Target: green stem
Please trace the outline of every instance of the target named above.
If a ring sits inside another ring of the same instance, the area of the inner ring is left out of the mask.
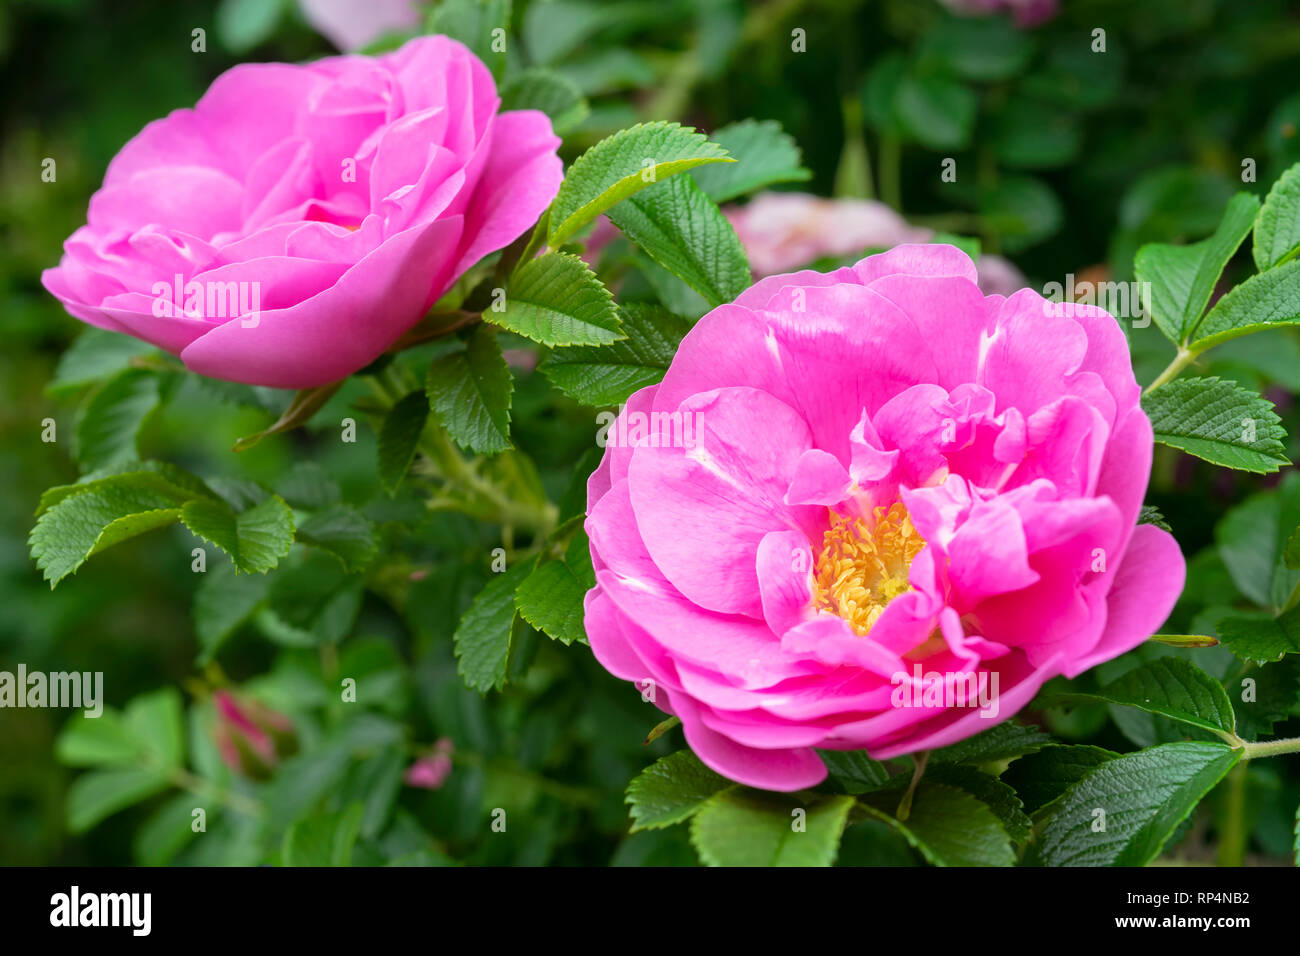
[[[914,794],[924,772],[931,752],[927,749],[914,757],[914,772],[908,787],[901,800],[896,812],[896,818],[900,821],[906,821],[910,815]]]
[[[1178,353],[1170,363],[1144,391],[1142,395],[1146,395],[1175,378],[1198,357],[1200,351],[1180,347]]]
[[[1242,865],[1245,854],[1247,835],[1245,828],[1245,786],[1248,763],[1242,760],[1228,775],[1223,824],[1216,859],[1217,865],[1227,867],[1238,867]]]
[[[227,790],[222,790],[182,768],[175,768],[169,772],[169,778],[174,785],[190,792],[206,800],[214,800],[239,813],[256,818],[262,816],[262,808],[260,804],[240,794]]]
[[[1294,753],[1300,753],[1300,737],[1258,742],[1242,742],[1243,760]]]
[[[902,213],[901,192],[901,140],[896,134],[887,133],[882,136],[879,152],[879,191],[881,200],[897,212]]]

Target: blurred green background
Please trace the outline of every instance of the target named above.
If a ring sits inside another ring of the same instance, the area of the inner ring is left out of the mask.
[[[587,92],[593,111],[566,144],[566,160],[610,131],[641,119],[672,118],[709,130],[744,117],[777,119],[802,147],[814,194],[884,198],[915,223],[979,239],[983,249],[1010,257],[1036,287],[1085,271],[1127,280],[1140,243],[1192,241],[1209,233],[1235,190],[1262,191],[1300,155],[1300,14],[1282,0],[1063,0],[1057,17],[1029,31],[1002,17],[959,19],[931,0],[552,2],[515,3],[514,22],[528,58],[564,71]],[[52,593],[27,555],[26,539],[40,492],[79,474],[67,450],[83,390],[49,388],[61,355],[82,329],[40,286],[117,150],[148,121],[195,102],[213,77],[241,60],[305,60],[334,52],[290,0],[168,3],[139,0],[1,0],[0,65],[6,93],[0,125],[0,290],[4,301],[0,377],[0,509],[0,669],[105,671],[109,705],[163,686],[182,686],[196,671],[188,533],[178,530],[142,537],[105,553]],[[626,841],[621,792],[631,774],[667,745],[639,746],[653,720],[578,648],[544,648],[528,685],[492,707],[459,686],[449,648],[450,626],[483,577],[449,562],[401,612],[370,595],[355,631],[395,649],[412,702],[398,711],[426,742],[442,734],[505,764],[457,771],[457,783],[437,793],[403,792],[402,802],[455,857],[480,862],[692,861],[683,836],[667,831]],[[69,834],[64,799],[75,772],[55,760],[52,744],[68,713],[55,710],[0,710],[0,864],[125,863],[141,858],[136,833],[155,807],[137,806],[84,834]],[[373,433],[347,449],[301,433],[265,442],[235,459],[230,444],[269,422],[268,409],[225,403],[190,377],[140,435],[141,456],[176,460],[201,473],[274,481],[300,459],[315,458],[355,501],[374,491]],[[1193,564],[1195,594],[1177,610],[1175,631],[1191,629],[1204,609],[1240,601],[1211,546],[1214,526],[1231,506],[1270,484],[1159,449],[1149,501],[1161,507]],[[535,374],[521,381],[515,415],[554,497],[589,437],[588,417],[555,398]],[[1210,371],[1268,390],[1292,435],[1299,421],[1292,396],[1300,387],[1300,346],[1288,331],[1257,336],[1213,353]],[[1295,768],[1263,767],[1250,785],[1251,859],[1285,859],[1285,812],[1300,796]],[[482,848],[467,828],[491,806],[491,786],[538,786],[533,837],[505,850]],[[1124,748],[1150,731],[1073,717],[1044,716],[1057,734]],[[267,672],[277,659],[265,642],[245,638],[222,659],[238,681]],[[1148,381],[1171,357],[1151,328],[1132,334],[1138,377]],[[845,861],[910,860],[906,846],[854,848],[860,834],[845,843]],[[435,528],[449,553],[475,546],[470,525]],[[1203,823],[1172,854],[1210,859]],[[528,775],[544,773],[581,793],[552,792]],[[59,442],[40,441],[46,417],[57,420]],[[791,55],[794,30],[805,30],[807,54]],[[957,183],[939,177],[945,158],[957,160]],[[191,51],[193,29],[207,30],[207,51]],[[46,157],[58,163],[55,183],[40,178]],[[1106,53],[1090,50],[1097,28],[1105,29]],[[1246,159],[1255,163],[1255,181],[1241,179]]]

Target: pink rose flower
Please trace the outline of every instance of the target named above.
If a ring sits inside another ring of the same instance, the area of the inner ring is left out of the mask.
[[[421,12],[415,0],[299,0],[299,6],[307,22],[342,51],[351,51],[363,48],[387,34],[416,29],[421,20]]]
[[[441,788],[453,769],[452,756],[455,748],[452,739],[443,737],[439,739],[432,750],[415,761],[404,773],[403,782],[409,786],[423,789],[436,790]]]
[[[252,779],[267,780],[281,759],[297,752],[298,746],[296,734],[289,718],[250,699],[238,699],[228,691],[218,690],[212,694],[216,718],[213,730],[213,738],[223,762],[235,772]]]
[[[447,288],[482,257],[509,244],[535,222],[557,192],[562,172],[549,119],[539,111],[497,112],[500,102],[489,70],[463,46],[443,36],[419,37],[383,57],[340,56],[305,65],[244,64],[220,76],[194,109],[181,109],[145,127],[111,162],[102,188],[91,198],[87,224],[68,238],[61,264],[43,273],[43,283],[75,317],[97,326],[130,334],[180,356],[189,369],[235,382],[300,389],[339,380],[374,360],[417,321]]]
[[[1030,28],[1035,27],[1055,17],[1059,10],[1059,0],[940,0],[941,3],[953,13],[964,16],[984,16],[1005,11],[1011,13],[1017,25],[1022,28]]]
[[[754,272],[759,278],[796,270],[824,257],[841,258],[873,249],[888,249],[900,244],[930,241],[934,231],[910,225],[888,205],[874,200],[828,199],[805,193],[770,192],[760,194],[746,206],[729,206],[723,210],[744,247]],[[987,294],[1009,295],[1027,284],[1024,276],[1010,260],[994,255],[980,255],[977,265],[979,287]],[[604,244],[615,232],[611,224],[607,232],[599,226],[588,245],[589,254],[594,243]]]
[[[880,759],[955,743],[1013,715],[1054,675],[1072,676],[1141,644],[1166,617],[1182,588],[1186,567],[1174,538],[1152,525],[1136,523],[1149,475],[1153,444],[1122,330],[1097,307],[1053,305],[1028,288],[1009,298],[981,294],[970,258],[949,245],[904,245],[833,272],[771,276],[700,320],[682,343],[662,383],[635,392],[611,429],[603,461],[589,480],[587,528],[598,584],[586,597],[586,630],[599,663],[681,719],[687,741],[704,763],[742,784],[787,791],[815,785],[827,773],[814,748],[863,750]]]
[[[823,257],[841,257],[861,253],[870,248],[889,248],[904,243],[926,241],[929,231],[912,227],[887,204],[875,200],[828,199],[809,194],[792,192],[767,192],[760,194],[744,206],[729,206],[724,211],[746,251],[753,271],[760,277],[791,271]]]

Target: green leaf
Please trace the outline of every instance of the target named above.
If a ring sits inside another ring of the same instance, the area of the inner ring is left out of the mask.
[[[1259,200],[1249,193],[1238,193],[1229,202],[1221,222],[1213,235],[1202,241],[1188,245],[1146,244],[1139,249],[1134,264],[1137,281],[1149,285],[1149,300],[1146,304],[1157,326],[1174,344],[1181,344],[1196,332],[1198,322],[1225,267],[1250,231],[1260,208]]]
[[[501,111],[529,109],[539,110],[548,116],[557,135],[561,135],[580,124],[589,115],[589,106],[579,86],[564,75],[542,68],[533,68],[514,74],[501,88]]]
[[[140,762],[140,742],[118,712],[105,708],[98,718],[89,717],[84,713],[74,714],[56,740],[55,753],[60,762],[69,766],[133,766]]]
[[[587,536],[580,528],[572,537],[562,558],[541,563],[519,586],[515,601],[520,616],[535,628],[566,645],[578,641],[586,643],[584,600],[586,593],[596,585]]]
[[[505,72],[507,61],[504,44],[494,43],[493,30],[508,30],[511,19],[511,0],[444,0],[428,16],[428,32],[447,35],[463,43],[481,60],[487,65],[497,80],[501,79]]]
[[[319,464],[313,461],[299,461],[275,485],[276,492],[292,507],[315,511],[337,503],[341,497],[341,488]],[[232,505],[241,508],[264,501],[267,495],[258,494]]]
[[[916,141],[933,149],[962,149],[969,145],[978,105],[976,94],[962,83],[944,75],[911,69],[903,73],[896,90],[895,112],[905,131]]]
[[[699,808],[691,822],[691,839],[702,861],[708,866],[832,866],[837,855],[839,842],[854,802],[853,797],[842,795],[801,797],[740,788],[730,788],[716,793]]]
[[[222,0],[217,9],[216,20],[217,32],[224,46],[232,53],[239,55],[246,53],[273,35],[285,11],[285,0]]]
[[[139,742],[142,759],[153,769],[172,770],[181,766],[184,760],[184,713],[180,694],[176,689],[168,687],[133,699],[126,708],[124,716],[126,725],[133,736]]]
[[[730,781],[708,768],[690,750],[682,750],[662,758],[641,772],[628,786],[625,802],[630,805],[630,814],[633,820],[632,831],[663,828],[682,822],[692,816],[717,792],[732,785]]]
[[[868,757],[864,751],[845,751],[819,750],[818,755],[826,766],[831,779],[846,793],[855,795],[868,792],[879,788],[889,780],[889,773],[882,764]]]
[[[1173,380],[1143,397],[1142,407],[1151,419],[1155,441],[1177,448],[1217,465],[1261,474],[1273,472],[1290,463],[1282,443],[1285,433],[1271,403],[1266,399],[1231,382],[1212,377]]]
[[[504,311],[487,310],[484,319],[535,341],[552,346],[607,344],[623,337],[611,294],[580,258],[563,253],[550,253],[521,265],[510,281]]]
[[[1254,495],[1228,511],[1215,527],[1215,538],[1221,558],[1237,589],[1254,603],[1278,614],[1289,602],[1292,594],[1300,583],[1300,571],[1287,567],[1284,560],[1286,543],[1300,522],[1300,473],[1288,469],[1277,487]]]
[[[1048,866],[1144,866],[1156,857],[1189,813],[1238,761],[1242,751],[1217,743],[1185,742],[1165,744],[1102,762],[1069,787],[1047,813],[1036,848],[1040,862]],[[1104,811],[1104,830],[1100,829],[1102,818],[1096,811]]]
[[[1217,622],[1217,632],[1222,642],[1238,657],[1259,662],[1275,661],[1290,653],[1300,653],[1300,608],[1295,608],[1276,618],[1229,617]]]
[[[1300,324],[1300,260],[1291,260],[1247,279],[1220,298],[1199,326],[1190,347],[1201,350],[1238,337],[1270,328]]]
[[[305,425],[333,396],[341,387],[344,382],[340,381],[323,386],[298,391],[287,408],[276,422],[261,431],[239,438],[232,447],[234,451],[241,452],[253,447],[266,437],[284,432]]]
[[[1252,256],[1259,271],[1263,272],[1289,260],[1300,250],[1300,163],[1285,171],[1270,189],[1255,225]]]
[[[1168,524],[1163,515],[1157,507],[1149,505],[1143,505],[1140,509],[1137,522],[1139,524],[1151,524],[1167,532],[1172,533],[1172,527]]]
[[[802,165],[801,151],[795,142],[776,121],[748,119],[716,129],[709,139],[723,147],[737,162],[705,165],[695,170],[691,175],[704,193],[719,204],[774,184],[809,180],[813,174]]]
[[[1052,190],[1040,180],[1029,176],[1004,175],[1000,177],[996,185],[979,193],[980,212],[987,226],[1000,234],[1005,251],[1015,252],[1029,247],[1050,237],[1060,229],[1065,219],[1060,201]]]
[[[1052,744],[1035,753],[1014,760],[999,778],[1017,792],[1027,812],[1032,814],[1061,796],[1069,786],[1081,779],[1098,765],[1119,756],[1114,752],[1090,745],[1060,745]]]
[[[74,572],[92,555],[124,540],[171,523],[181,517],[183,504],[173,496],[158,491],[153,487],[135,487],[126,481],[102,485],[61,499],[40,516],[29,537],[29,547],[33,556],[52,588],[61,580]]]
[[[200,647],[197,663],[202,667],[212,660],[225,642],[241,626],[246,623],[263,604],[267,594],[267,580],[264,576],[238,574],[233,564],[222,560],[206,572],[195,594],[193,609],[195,628]]]
[[[193,812],[199,802],[199,798],[187,792],[182,792],[165,803],[137,830],[133,842],[133,853],[138,864],[144,866],[166,866],[196,835],[193,826]],[[208,823],[217,814],[218,807],[208,808]]]
[[[1014,168],[1049,168],[1067,164],[1077,156],[1082,142],[1082,132],[1076,115],[1063,112],[1059,108],[1033,100],[1017,99],[1007,104],[996,119],[992,141],[994,151],[1001,163]]]
[[[557,248],[598,215],[640,190],[668,177],[708,163],[732,162],[722,148],[694,130],[677,124],[659,121],[630,127],[619,131],[598,143],[577,159],[569,169],[551,206],[548,245]]]
[[[1019,74],[1033,55],[1035,45],[1029,34],[1015,26],[1009,17],[963,18],[946,18],[925,34],[918,51],[923,60],[934,60],[948,70],[964,78],[981,82],[1008,79]]]
[[[313,816],[297,821],[285,832],[281,850],[281,859],[284,866],[346,867],[351,865],[352,852],[359,835],[364,809],[362,804],[354,803],[341,812]]]
[[[1031,828],[1031,821],[1025,810],[1021,799],[1012,787],[997,777],[966,765],[945,764],[931,767],[926,771],[925,780],[931,784],[938,783],[956,787],[976,797],[992,811],[1013,841],[1022,842],[1028,838]]]
[[[425,391],[413,391],[397,402],[384,418],[378,438],[378,469],[381,483],[390,496],[395,495],[413,460],[430,411],[429,399]]]
[[[701,294],[712,307],[731,301],[751,285],[752,279],[744,250],[734,229],[715,204],[690,177],[676,177],[645,190],[613,207],[608,214],[610,220],[650,257]]]
[[[110,815],[148,798],[168,788],[169,782],[165,774],[151,769],[129,768],[110,770],[94,771],[78,776],[69,789],[67,799],[67,822],[69,830],[75,834],[83,833]]]
[[[1016,859],[1009,835],[991,808],[970,793],[947,784],[923,781],[916,791],[906,821],[900,821],[892,814],[898,802],[898,794],[889,790],[861,797],[860,805],[870,814],[896,830],[932,864],[938,866],[1012,866]]]
[[[996,725],[988,730],[949,746],[933,751],[929,759],[930,764],[955,763],[978,764],[993,763],[1036,751],[1051,743],[1051,737],[1036,727],[1007,722]]]
[[[231,559],[237,571],[243,573],[264,573],[275,567],[292,546],[295,526],[293,513],[280,496],[272,496],[266,500],[238,514],[225,503],[207,499],[195,499],[185,504],[180,518],[192,533],[224,551]]]
[[[54,376],[47,389],[51,394],[60,395],[69,393],[117,374],[130,367],[132,360],[144,355],[157,354],[157,350],[147,343],[124,334],[88,326],[60,357]]]
[[[78,418],[76,429],[77,459],[85,469],[98,469],[138,458],[136,438],[145,421],[158,406],[160,399],[158,375],[150,371],[129,368],[116,376],[92,394]]]
[[[639,389],[661,381],[682,339],[691,327],[689,322],[660,307],[646,304],[630,303],[619,308],[619,317],[627,339],[600,347],[577,346],[554,351],[538,366],[559,390],[583,404],[595,406],[620,405]]]
[[[354,573],[363,570],[375,556],[378,547],[374,525],[371,521],[353,507],[340,504],[321,510],[303,521],[297,529],[297,538],[303,543],[324,549],[335,555],[349,572]]]
[[[1133,707],[1218,733],[1231,735],[1235,729],[1235,717],[1231,703],[1222,685],[1204,671],[1182,658],[1162,657],[1143,663],[1105,685],[1097,692],[1074,695]]]
[[[513,625],[516,617],[515,591],[531,572],[535,564],[536,558],[530,558],[493,577],[476,597],[458,625],[454,635],[455,653],[458,660],[458,671],[468,687],[481,693],[504,686]]]
[[[513,379],[494,331],[488,326],[480,325],[467,337],[466,348],[435,360],[428,371],[426,383],[427,402],[450,436],[461,446],[479,454],[493,454],[509,449],[510,407],[513,390]]]

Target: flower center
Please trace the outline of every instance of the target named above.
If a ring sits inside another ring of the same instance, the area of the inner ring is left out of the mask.
[[[907,510],[900,501],[888,508],[876,507],[873,526],[863,519],[831,513],[831,526],[825,533],[814,571],[814,602],[817,607],[831,611],[846,621],[860,637],[867,634],[890,601],[910,589],[908,578],[911,561],[926,543],[913,526]]]

